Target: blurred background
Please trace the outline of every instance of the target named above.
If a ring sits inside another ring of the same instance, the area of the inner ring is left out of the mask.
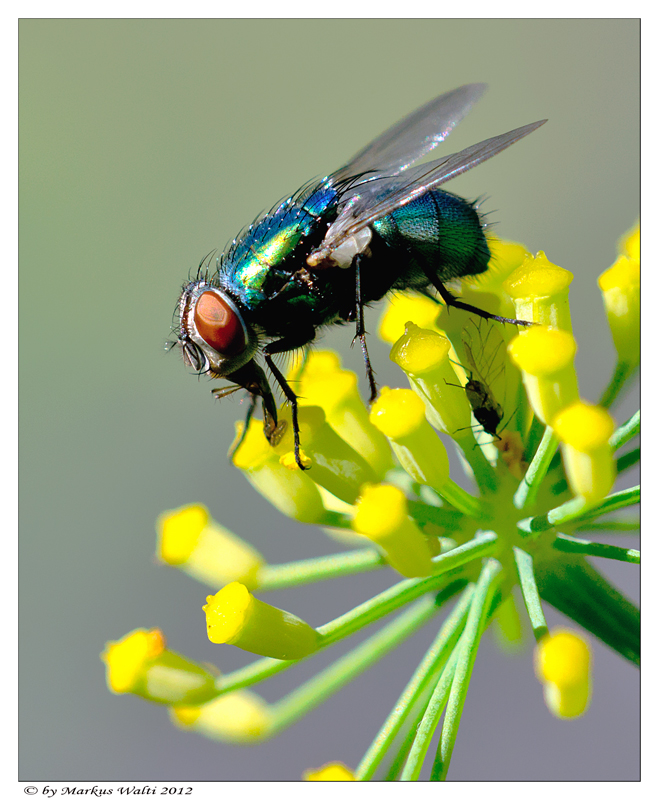
[[[637,20],[31,20],[20,21],[20,671],[21,780],[298,780],[303,770],[339,759],[354,769],[435,633],[429,628],[283,735],[256,748],[221,745],[171,727],[164,709],[108,692],[98,655],[106,643],[137,627],[162,627],[172,649],[229,671],[253,659],[247,653],[207,642],[202,608],[207,588],[154,562],[154,521],[161,511],[194,501],[206,503],[217,520],[253,543],[273,563],[341,550],[319,530],[286,520],[255,492],[225,458],[236,420],[245,414],[238,397],[214,402],[209,381],[188,375],[177,352],[164,352],[180,287],[205,254],[228,241],[258,214],[311,178],[333,171],[383,129],[438,94],[468,82],[487,81],[491,89],[451,137],[449,152],[547,116],[542,130],[446,187],[468,199],[487,195],[484,207],[501,238],[518,240],[574,273],[571,302],[582,396],[595,402],[609,379],[615,358],[595,278],[616,258],[616,242],[639,214],[639,25]],[[594,692],[590,712],[580,720],[558,721],[549,715],[533,672],[530,644],[520,657],[506,657],[486,635],[478,658],[451,767],[451,780],[629,780],[638,779],[638,671],[614,653],[594,642]],[[266,596],[317,626],[394,583],[392,574],[383,572]],[[306,666],[289,671],[256,688],[268,700],[276,700],[337,655],[335,650]],[[360,350],[350,351],[350,330],[328,332],[321,344],[338,349],[364,383]],[[382,384],[403,385],[385,346],[370,337],[371,355]],[[598,567],[637,600],[636,567],[599,560]],[[630,396],[614,410],[620,423],[638,406]],[[366,318],[372,331],[380,310]],[[549,623],[563,621],[550,608]]]

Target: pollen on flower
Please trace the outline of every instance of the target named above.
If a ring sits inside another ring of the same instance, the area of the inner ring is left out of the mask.
[[[303,780],[308,781],[325,781],[329,782],[342,781],[355,781],[356,779],[353,772],[346,767],[342,762],[331,762],[326,764],[318,770],[308,770],[303,775]]]
[[[123,693],[130,692],[137,684],[144,670],[147,663],[153,660],[165,650],[166,642],[163,633],[158,629],[137,629],[116,642],[107,642],[106,649],[101,656],[107,667],[107,675],[109,686],[114,693]]]

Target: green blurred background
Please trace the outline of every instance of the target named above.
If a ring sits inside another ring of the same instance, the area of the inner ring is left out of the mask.
[[[180,286],[205,254],[229,240],[258,213],[309,179],[337,168],[381,130],[435,95],[467,82],[488,81],[491,90],[451,138],[450,152],[540,118],[550,118],[540,131],[447,187],[466,197],[488,196],[484,206],[500,237],[520,240],[576,274],[571,294],[582,394],[595,401],[608,380],[614,358],[595,277],[614,261],[616,241],[637,219],[639,184],[639,23],[633,20],[32,20],[20,21],[20,399],[21,779],[26,780],[297,780],[303,770],[338,758],[354,768],[432,637],[429,629],[285,734],[258,748],[226,747],[172,728],[161,708],[107,693],[99,654],[105,642],[139,626],[162,626],[173,649],[229,670],[251,659],[244,653],[207,642],[201,610],[206,587],[154,563],[154,520],[162,510],[193,501],[205,502],[220,521],[255,544],[273,563],[337,550],[321,531],[284,520],[225,460],[235,421],[245,413],[238,399],[213,402],[209,382],[188,375],[177,354],[163,352]],[[542,779],[630,780],[638,777],[638,689],[635,669],[603,647],[594,646],[594,698],[586,718],[560,723],[545,710],[529,654],[510,660],[487,638],[478,659],[451,770],[453,780]],[[392,576],[381,573],[267,597],[319,625],[392,583]],[[317,668],[292,670],[259,688],[267,699],[276,699]],[[349,349],[350,331],[337,330],[324,338],[362,376],[360,354]],[[371,338],[372,354],[381,383],[402,384],[383,347]],[[601,568],[635,598],[635,567],[608,562]],[[636,407],[631,397],[616,412],[620,422]]]

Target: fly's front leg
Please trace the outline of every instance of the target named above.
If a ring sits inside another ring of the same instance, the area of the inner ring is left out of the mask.
[[[275,379],[291,406],[294,441],[294,450],[296,463],[301,470],[308,469],[302,463],[300,453],[300,432],[298,418],[298,408],[297,397],[283,375],[275,364],[272,356],[278,353],[287,352],[294,350],[311,342],[315,335],[315,330],[311,328],[305,331],[303,335],[289,336],[267,344],[263,349],[264,358]]]
[[[250,422],[256,408],[258,399],[258,395],[254,394],[250,394],[250,404],[246,414],[243,428],[241,433],[234,444],[231,447],[228,454],[228,458],[232,461],[235,454],[243,443],[247,434]]]
[[[357,255],[355,259],[355,286],[356,292],[355,296],[356,308],[356,334],[353,340],[359,339],[364,358],[370,390],[370,394],[369,403],[373,403],[377,399],[378,391],[366,344],[366,334],[364,322],[364,307],[362,298],[361,283],[361,255]]]
[[[534,322],[508,318],[492,314],[455,298],[431,270],[427,269],[424,272],[429,280],[438,292],[447,307],[455,307],[475,314],[483,318],[526,327],[533,326]]]
[[[248,411],[242,436],[230,455],[230,458],[242,442],[255,407],[258,397],[261,397],[264,417],[264,435],[274,447],[282,436],[284,423],[278,424],[276,404],[266,377],[262,369],[253,360],[226,377],[238,385],[224,389],[213,390],[213,394],[219,398],[231,393],[241,387],[247,390],[251,396],[251,404]]]

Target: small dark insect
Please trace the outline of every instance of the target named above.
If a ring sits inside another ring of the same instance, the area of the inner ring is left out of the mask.
[[[494,386],[499,391],[505,391],[505,361],[503,357],[504,340],[489,326],[483,335],[483,324],[476,324],[471,317],[468,321],[478,334],[478,341],[474,343],[471,330],[468,326],[462,332],[462,346],[468,367],[469,378],[466,384],[447,384],[464,389],[474,417],[484,432],[494,437],[497,441],[501,441],[498,429],[503,420],[504,412],[502,407],[495,398]]]
[[[474,372],[471,372],[468,381],[464,387],[474,417],[481,426],[485,432],[500,440],[497,430],[503,419],[503,409],[496,401],[487,383],[479,379],[473,379]],[[473,368],[476,369],[475,359],[468,344],[464,343],[464,347],[469,361]]]
[[[273,445],[283,433],[268,378],[256,361],[259,355],[291,406],[296,462],[302,470],[296,396],[272,358],[310,344],[322,326],[354,322],[365,360],[371,402],[377,397],[377,388],[367,349],[363,307],[396,289],[428,292],[432,286],[447,305],[473,312],[484,318],[524,325],[529,323],[496,316],[454,298],[444,284],[451,279],[483,273],[491,256],[476,205],[437,187],[501,152],[542,125],[544,119],[419,166],[411,166],[445,139],[485,91],[485,84],[470,84],[437,97],[384,132],[335,173],[308,184],[243,230],[216,260],[213,271],[208,260],[201,263],[196,277],[185,285],[179,299],[176,332],[185,362],[200,374],[227,379],[252,395],[248,419],[261,397],[264,416],[264,433]],[[480,401],[480,408],[491,414],[496,408]],[[215,391],[219,398],[235,390],[230,388]],[[476,382],[474,392],[486,397]]]

